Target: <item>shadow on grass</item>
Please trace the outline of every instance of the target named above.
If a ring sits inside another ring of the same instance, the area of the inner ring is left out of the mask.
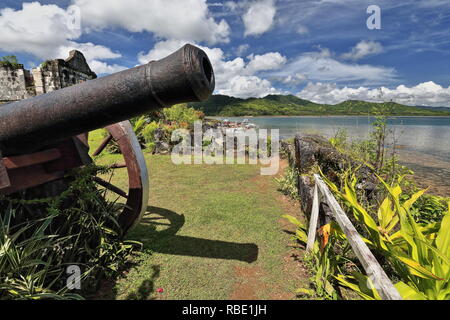
[[[166,209],[154,207],[148,207],[148,215],[142,219],[141,224],[129,235],[129,239],[140,241],[144,244],[144,248],[156,252],[166,254],[197,257],[243,261],[249,263],[255,262],[258,257],[258,245],[250,243],[238,243],[223,241],[204,239],[177,235],[177,233],[183,226],[185,222],[185,216]]]
[[[151,266],[153,273],[148,279],[144,280],[138,288],[130,293],[126,296],[126,300],[154,300],[154,294],[156,293],[155,284],[160,275],[160,266],[156,265]],[[116,286],[117,278],[113,279],[105,279],[100,282],[98,288],[95,293],[87,297],[90,300],[116,300],[118,295]],[[127,272],[137,265],[130,265],[126,269]]]
[[[149,297],[155,292],[155,280],[159,277],[160,273],[160,267],[155,265],[153,267],[152,265],[153,273],[150,279],[147,279],[142,282],[138,289],[131,293],[126,297],[126,300],[153,300],[153,299]]]

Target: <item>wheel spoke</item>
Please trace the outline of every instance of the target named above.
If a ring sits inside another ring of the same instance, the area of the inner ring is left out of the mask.
[[[113,138],[114,137],[110,134],[108,134],[108,135],[102,142],[95,152],[91,155],[94,157],[98,156],[99,154],[103,152],[103,151],[106,147],[111,141]]]
[[[128,194],[126,192],[110,183],[98,177],[94,177],[94,181],[100,185],[113,192],[125,198],[128,198]]]

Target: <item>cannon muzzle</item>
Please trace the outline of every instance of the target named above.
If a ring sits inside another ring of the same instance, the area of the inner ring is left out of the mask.
[[[0,107],[0,149],[4,156],[28,153],[56,142],[144,114],[152,110],[171,106],[178,103],[204,101],[214,92],[215,82],[214,72],[211,63],[204,51],[191,45],[185,46],[162,60],[156,61],[111,75],[21,101],[10,103]]]

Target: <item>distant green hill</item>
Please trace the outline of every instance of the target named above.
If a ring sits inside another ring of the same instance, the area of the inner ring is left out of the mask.
[[[255,98],[243,99],[222,95],[213,95],[208,101],[201,103],[191,103],[190,106],[202,111],[208,116],[223,116],[227,117],[236,116],[289,116],[312,115],[361,115],[374,114],[381,109],[387,110],[385,113],[389,115],[406,116],[450,116],[450,109],[446,108],[433,108],[409,106],[391,102],[382,104],[378,103],[351,100],[335,105],[318,104],[307,100],[304,100],[292,95],[269,95],[263,98]]]

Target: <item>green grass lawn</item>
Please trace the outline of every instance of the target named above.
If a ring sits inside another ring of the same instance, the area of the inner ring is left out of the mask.
[[[170,156],[155,156],[146,154],[150,176],[150,198],[148,212],[139,226],[129,233],[128,239],[137,240],[144,244],[143,252],[136,258],[135,265],[121,278],[116,282],[107,298],[122,299],[290,299],[295,297],[294,290],[300,286],[301,279],[295,279],[297,270],[290,265],[289,253],[291,241],[281,218],[282,214],[298,214],[298,208],[279,194],[274,176],[261,176],[259,166],[249,165],[173,165]],[[117,169],[113,181],[125,189],[125,169]],[[113,162],[117,156],[107,155],[99,160],[104,163]],[[163,294],[156,291],[160,288],[164,289]]]

